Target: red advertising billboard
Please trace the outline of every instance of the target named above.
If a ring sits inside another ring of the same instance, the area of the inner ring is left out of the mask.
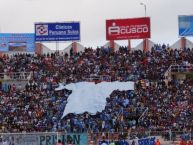
[[[133,39],[139,39],[150,38],[150,18],[148,17],[141,17],[143,18],[138,18],[124,19],[120,19],[106,20],[106,39],[109,40],[116,40]]]

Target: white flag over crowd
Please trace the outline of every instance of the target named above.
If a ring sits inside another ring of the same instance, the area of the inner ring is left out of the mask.
[[[115,90],[121,90],[119,91],[128,90],[134,90],[134,82],[121,82],[115,81],[117,82],[103,82],[96,84],[93,82],[82,82],[69,84],[65,86],[60,85],[56,90],[60,90],[66,88],[64,89],[72,90],[72,92],[69,97],[67,101],[67,105],[66,106],[62,117],[63,117],[70,113],[80,114],[86,112],[88,112],[92,114],[96,114],[98,112],[102,112],[100,111],[104,110],[106,103],[106,98],[110,96],[111,93]]]

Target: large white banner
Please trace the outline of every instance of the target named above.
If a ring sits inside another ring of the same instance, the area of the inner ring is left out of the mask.
[[[93,82],[80,82],[78,83],[74,83],[63,86],[60,85],[58,89],[57,87],[56,90],[64,89],[72,90],[72,92],[69,97],[67,101],[67,104],[64,111],[63,116],[63,117],[70,113],[80,114],[86,112],[88,112],[92,114],[96,114],[98,112],[102,112],[100,111],[104,110],[106,103],[106,98],[110,96],[111,93],[115,90],[121,90],[119,91],[128,90],[134,90],[134,82],[103,82],[96,84]]]

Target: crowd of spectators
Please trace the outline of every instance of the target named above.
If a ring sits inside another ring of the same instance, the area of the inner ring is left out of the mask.
[[[10,87],[5,87],[7,84],[0,82],[0,128],[1,132],[20,132],[24,131],[29,132],[40,131],[38,132],[51,131],[80,132],[92,131],[90,132],[127,132],[133,129],[142,132],[147,130],[158,131],[166,131],[170,130],[175,131],[189,131],[193,129],[193,82],[191,79],[179,80],[174,77],[170,79],[166,78],[165,74],[171,64],[185,65],[189,65],[193,64],[193,49],[187,49],[173,50],[163,45],[162,47],[158,46],[153,47],[150,51],[144,52],[140,50],[128,51],[126,47],[120,47],[119,51],[113,52],[108,49],[95,49],[88,48],[83,52],[78,53],[62,54],[57,53],[43,55],[19,54],[10,56],[6,55],[0,59],[0,73],[4,73],[8,75],[19,72],[28,72],[32,73],[31,78],[24,88],[18,89],[16,85],[7,85]],[[61,118],[71,91],[67,90],[57,92],[53,90],[61,83],[67,84],[82,81],[96,81],[97,84],[101,81],[135,81],[135,91],[121,91],[115,90],[107,99],[107,103],[105,108],[102,112],[98,112],[96,115],[92,115],[87,112],[83,114],[69,114],[63,118]],[[97,76],[97,80],[93,79]]]

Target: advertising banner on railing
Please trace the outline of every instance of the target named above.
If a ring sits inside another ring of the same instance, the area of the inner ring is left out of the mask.
[[[133,39],[140,39],[149,38],[151,37],[150,22],[150,18],[148,17],[144,17],[142,18],[138,18],[124,19],[120,19],[106,20],[106,39],[109,40],[116,40]]]
[[[191,16],[180,16],[178,17],[179,29],[179,36],[183,37],[186,36],[193,36],[193,15],[189,15]]]
[[[35,41],[40,42],[45,41],[80,41],[80,22],[66,22],[62,23],[36,23],[35,26]]]
[[[13,145],[55,145],[58,141],[59,139],[65,145],[71,144],[76,145],[87,145],[88,143],[88,134],[86,133],[58,133],[52,133],[46,132],[48,133],[31,133],[33,134],[28,133],[24,134],[26,133],[13,134],[15,133],[8,134],[10,133],[4,134],[0,134],[1,137],[0,144]]]
[[[74,145],[87,145],[88,143],[88,135],[85,133],[76,134],[70,133],[72,134],[67,134],[63,133],[65,134],[49,135],[45,135],[39,136],[39,144],[37,145],[53,145],[58,141],[56,140],[60,139],[62,143],[66,145],[66,144],[70,144],[70,143]]]
[[[34,52],[35,48],[34,39],[34,34],[32,33],[1,33],[0,36],[0,52],[16,51],[25,52]]]
[[[148,137],[146,138],[139,139],[127,140],[117,140],[119,141],[107,140],[99,141],[99,145],[110,145],[114,144],[123,145],[155,145],[155,140],[156,142],[155,138],[156,139],[155,137]]]

